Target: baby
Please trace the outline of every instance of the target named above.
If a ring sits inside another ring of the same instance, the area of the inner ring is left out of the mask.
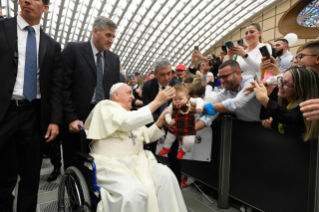
[[[196,113],[202,113],[204,102],[202,98],[197,98],[201,96],[195,94],[191,96],[196,98],[190,98],[188,88],[183,85],[175,85],[176,94],[168,108],[168,112],[165,116],[166,121],[169,125],[174,126],[174,131],[168,131],[165,140],[163,149],[159,153],[159,155],[163,155],[168,154],[171,150],[172,143],[176,140],[176,136],[182,136],[182,147],[179,152],[177,157],[180,161],[188,150],[189,151],[193,146],[195,142],[196,131],[195,128],[195,120],[194,113],[190,111],[190,102],[195,103],[196,105]]]

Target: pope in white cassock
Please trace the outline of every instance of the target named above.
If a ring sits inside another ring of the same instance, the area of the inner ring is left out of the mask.
[[[134,98],[132,90],[129,86],[123,83],[118,83],[113,85],[110,91],[110,100],[105,100],[98,103],[92,111],[85,123],[85,128],[88,139],[92,139],[92,150],[91,154],[94,158],[97,169],[97,183],[101,188],[101,200],[98,205],[97,211],[118,212],[186,212],[187,210],[176,177],[167,166],[158,163],[151,152],[143,149],[143,141],[148,142],[155,141],[164,135],[162,128],[164,121],[164,112],[152,126],[148,128],[145,125],[153,122],[152,113],[163,104],[173,97],[175,92],[174,88],[168,88],[163,91],[160,91],[154,101],[136,111],[130,111],[132,101]]]

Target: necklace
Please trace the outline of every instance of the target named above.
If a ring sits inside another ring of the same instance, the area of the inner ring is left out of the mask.
[[[184,110],[183,112],[180,106],[179,109],[178,113],[185,115],[189,113],[190,111],[190,109],[189,102],[186,103],[187,109],[188,110],[184,112]]]

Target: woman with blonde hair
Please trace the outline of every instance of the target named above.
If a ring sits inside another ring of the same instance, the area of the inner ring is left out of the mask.
[[[264,85],[256,82],[254,91],[257,99],[261,102],[262,106],[260,114],[260,118],[264,127],[271,128],[272,122],[279,122],[278,129],[280,133],[284,133],[285,126],[298,126],[305,130],[303,136],[304,141],[310,140],[318,137],[319,131],[319,120],[311,121],[307,121],[300,111],[300,103],[309,99],[319,98],[319,91],[318,87],[319,81],[319,73],[314,69],[309,67],[297,65],[286,70],[282,77],[277,81],[279,81],[278,85],[268,97],[267,95],[267,91]]]

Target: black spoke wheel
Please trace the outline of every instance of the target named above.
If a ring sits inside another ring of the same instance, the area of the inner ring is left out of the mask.
[[[87,184],[83,176],[79,170],[75,167],[69,167],[66,171],[61,180],[58,192],[58,212],[88,212],[92,211],[91,209],[91,205],[89,192]]]

